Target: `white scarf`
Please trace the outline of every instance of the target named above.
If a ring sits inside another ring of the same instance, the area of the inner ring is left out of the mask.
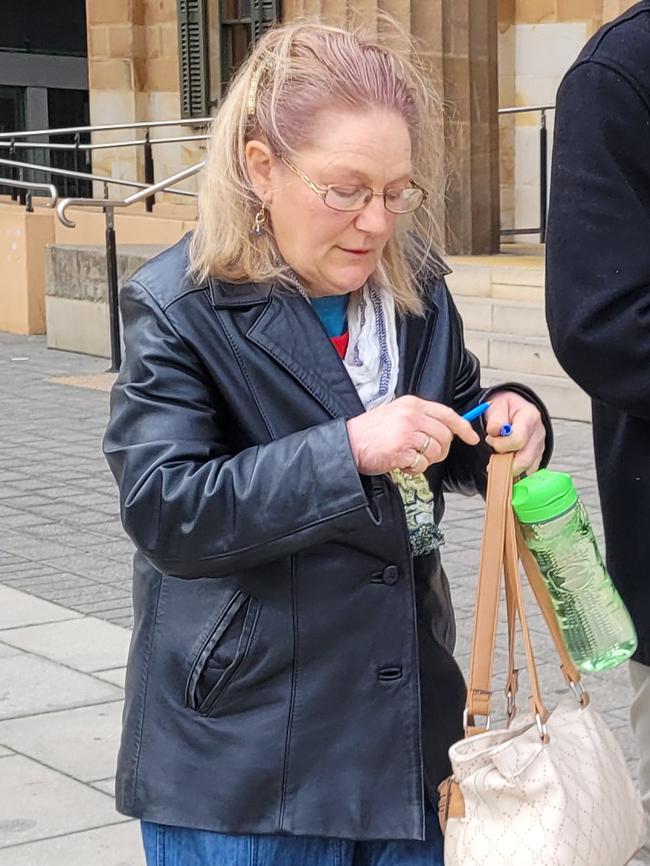
[[[348,348],[343,362],[364,406],[368,410],[394,400],[399,368],[394,299],[390,291],[367,285],[350,295],[347,317],[348,321],[349,341]]]

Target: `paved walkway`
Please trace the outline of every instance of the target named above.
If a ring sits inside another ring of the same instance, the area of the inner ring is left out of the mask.
[[[0,334],[0,663],[0,866],[142,866],[137,824],[115,813],[112,792],[131,613],[130,606],[130,561],[133,547],[120,529],[115,488],[99,449],[108,409],[106,361],[46,350],[43,338],[24,338]],[[444,527],[447,539],[444,558],[454,594],[458,623],[458,659],[466,671],[481,526],[482,502],[451,496]],[[599,533],[600,529],[589,425],[558,421],[555,467],[573,472]],[[604,713],[634,769],[637,754],[627,722],[628,686],[624,668],[586,680],[596,706]],[[566,692],[539,614],[532,621],[546,698],[551,705]],[[500,649],[496,667],[502,672],[505,653]],[[523,682],[521,704],[523,708],[528,689]]]

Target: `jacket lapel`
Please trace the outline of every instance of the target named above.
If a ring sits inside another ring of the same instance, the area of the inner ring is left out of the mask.
[[[342,417],[349,418],[364,412],[364,408],[342,363],[312,308],[302,296],[274,286],[261,313],[246,334],[247,338],[270,356],[298,381],[326,410],[334,418]]]

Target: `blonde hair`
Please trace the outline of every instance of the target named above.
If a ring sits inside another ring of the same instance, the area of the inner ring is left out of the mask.
[[[289,269],[278,257],[271,231],[254,234],[250,230],[261,205],[248,176],[245,148],[249,140],[262,139],[277,153],[295,153],[308,141],[319,111],[336,107],[358,111],[359,106],[385,107],[399,112],[411,133],[413,178],[430,193],[427,201],[413,216],[401,217],[383,251],[377,276],[391,288],[399,312],[422,312],[420,283],[425,269],[431,266],[431,252],[441,240],[437,217],[444,192],[443,171],[437,147],[442,109],[429,77],[415,54],[411,39],[391,20],[390,27],[403,44],[399,49],[380,44],[358,29],[351,30],[300,20],[271,29],[258,43],[237,74],[212,123],[205,176],[199,198],[199,220],[190,246],[190,272],[201,281],[210,275],[228,282],[288,280]]]

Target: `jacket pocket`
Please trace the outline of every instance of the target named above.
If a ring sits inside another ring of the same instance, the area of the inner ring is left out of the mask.
[[[203,645],[191,669],[186,689],[186,705],[203,715],[209,715],[217,701],[233,678],[237,670],[246,656],[252,641],[259,612],[259,601],[239,589],[233,596],[225,607]]]

